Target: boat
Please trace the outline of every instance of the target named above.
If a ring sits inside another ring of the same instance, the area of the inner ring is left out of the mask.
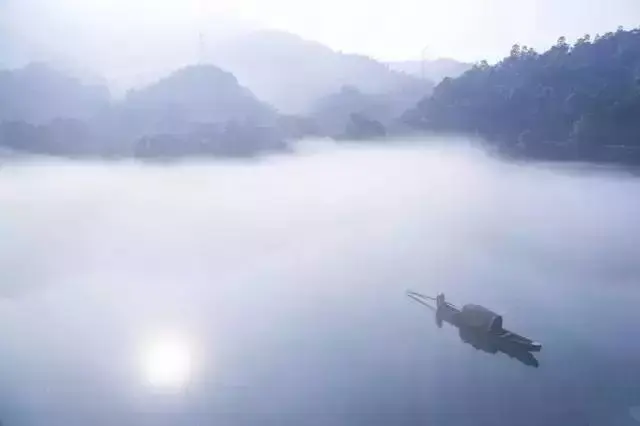
[[[539,362],[531,352],[517,345],[507,343],[499,338],[494,337],[489,333],[484,333],[470,327],[463,326],[459,328],[459,336],[462,342],[470,345],[476,349],[491,354],[503,353],[510,357],[515,359],[525,365],[537,368],[539,367]]]
[[[481,336],[484,341],[497,345],[503,352],[507,352],[511,349],[522,350],[529,352],[538,352],[543,347],[540,343],[503,328],[503,321],[502,316],[480,305],[467,304],[460,308],[444,300],[444,295],[441,294],[434,298],[409,290],[408,296],[436,311],[436,320],[440,324],[444,321],[458,328],[467,335],[471,333]],[[436,301],[436,307],[432,306],[428,301]]]

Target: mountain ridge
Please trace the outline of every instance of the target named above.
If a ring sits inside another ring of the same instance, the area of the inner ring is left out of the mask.
[[[429,93],[434,84],[392,69],[386,64],[363,55],[340,53],[316,41],[311,41],[290,33],[274,30],[263,30],[234,38],[218,45],[211,50],[210,60],[217,65],[231,72],[259,98],[273,105],[284,113],[304,114],[309,112],[317,100],[326,95],[337,92],[344,86],[352,86],[365,93],[376,94],[411,90],[422,96]]]
[[[446,77],[455,78],[461,75],[468,70],[472,68],[473,64],[459,61],[449,58],[437,58],[439,59],[413,60],[398,61],[386,62],[393,69],[416,77],[425,78],[430,80],[437,84]]]

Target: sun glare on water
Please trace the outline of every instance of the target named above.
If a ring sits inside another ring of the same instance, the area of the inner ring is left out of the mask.
[[[147,383],[153,387],[164,390],[180,390],[186,387],[191,379],[193,366],[193,356],[192,351],[188,343],[179,337],[171,336],[163,336],[151,340],[146,346],[143,351],[143,359],[142,361],[144,373]]]

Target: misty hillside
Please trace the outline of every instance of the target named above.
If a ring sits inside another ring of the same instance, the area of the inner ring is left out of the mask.
[[[376,120],[380,121],[392,115],[392,111],[386,99],[381,95],[372,95],[363,93],[355,87],[351,86],[343,86],[340,91],[321,98],[315,104],[311,115],[314,119],[318,126],[333,136],[342,134],[345,130],[346,125],[350,122],[351,114],[355,113]]]
[[[82,84],[80,81],[44,64],[32,64],[20,69],[0,71],[0,121],[23,121],[35,124],[45,123],[58,118],[86,119],[96,114],[109,105],[109,91],[103,86]]]
[[[308,113],[318,99],[339,91],[344,85],[350,85],[365,93],[376,94],[401,92],[413,94],[416,100],[423,96],[431,90],[433,84],[423,82],[416,78],[391,69],[387,65],[361,55],[339,53],[319,43],[306,40],[290,33],[275,31],[259,31],[233,39],[217,46],[212,53],[211,58],[216,64],[233,73],[241,83],[249,88],[261,99],[270,103],[285,113]]]
[[[354,115],[363,119],[373,120],[386,127],[393,124],[402,114],[408,108],[416,104],[412,95],[399,93],[391,94],[372,94],[364,93],[356,87],[345,85],[339,91],[323,97],[316,101],[310,114],[314,121],[328,136],[337,137],[342,137],[346,132],[355,137],[353,119]]]
[[[232,120],[261,122],[272,121],[275,117],[275,111],[268,105],[260,101],[246,88],[240,85],[234,75],[212,65],[198,65],[180,69],[157,82],[139,90],[130,91],[125,99],[124,106],[130,114],[146,117],[157,121],[158,126],[164,119],[176,123],[218,123]]]
[[[423,70],[425,78],[437,84],[447,77],[454,78],[459,76],[472,67],[472,64],[457,61],[453,59],[444,58],[433,60],[425,60],[424,62],[419,60],[390,62],[389,65],[391,69],[405,73],[413,76],[422,78]]]
[[[123,103],[115,106],[108,122],[121,131],[122,138],[133,142],[133,155],[144,157],[166,157],[212,155],[249,155],[266,150],[283,149],[284,145],[275,128],[277,114],[272,107],[260,101],[246,88],[240,85],[232,74],[212,65],[196,65],[180,69],[144,88],[129,92]],[[109,133],[109,128],[102,121],[104,131]]]
[[[456,79],[446,79],[436,87],[431,97],[426,98],[406,114],[406,120],[421,129],[480,135],[500,146],[506,152],[538,157],[588,160],[640,162],[640,37],[640,28],[625,32],[621,27],[615,32],[609,32],[595,38],[585,35],[571,46],[563,36],[547,51],[540,53],[527,46],[514,45],[509,55],[493,66],[484,61]]]
[[[278,117],[273,108],[257,99],[250,91],[239,84],[233,75],[214,66],[204,65],[183,68],[144,88],[130,92],[124,101],[110,103],[107,97],[101,98],[100,109],[85,100],[89,97],[81,90],[83,86],[63,74],[49,72],[47,68],[31,68],[16,77],[13,72],[4,72],[1,89],[6,101],[3,105],[8,112],[0,118],[0,146],[22,152],[71,156],[91,155],[98,156],[117,156],[172,157],[188,155],[250,155],[267,150],[285,149],[281,136],[275,129]],[[18,108],[26,105],[32,108]],[[20,83],[11,85],[14,80]]]

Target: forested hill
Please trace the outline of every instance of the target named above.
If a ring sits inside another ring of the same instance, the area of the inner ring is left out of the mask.
[[[437,86],[431,96],[422,100],[417,107],[407,112],[404,118],[410,124],[421,129],[475,134],[495,143],[507,152],[549,158],[640,161],[640,141],[640,28],[629,31],[619,30],[592,38],[586,35],[570,46],[562,36],[548,51],[541,53],[525,46],[514,45],[509,56],[492,66],[482,61],[457,79],[446,79]]]

